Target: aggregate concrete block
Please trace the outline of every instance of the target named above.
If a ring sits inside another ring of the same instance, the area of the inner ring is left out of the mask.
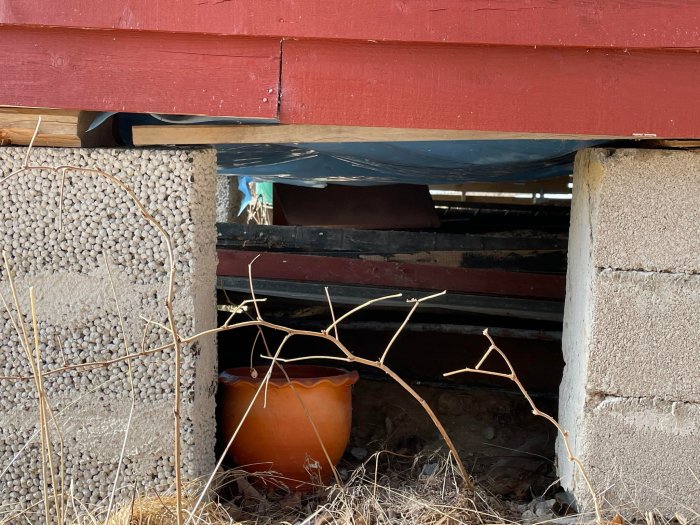
[[[589,394],[598,392],[626,397],[651,397],[700,403],[700,275],[693,275],[603,270],[596,272],[593,281],[592,311],[586,389]]]
[[[574,184],[592,184],[590,213],[596,215],[593,224],[593,263],[596,267],[607,268],[696,273],[700,272],[700,151],[619,149],[615,150],[591,149],[578,153],[579,175],[575,176]]]
[[[700,455],[697,450],[700,439],[700,404],[672,402],[646,398],[637,399],[606,396],[590,400],[581,423],[580,447],[577,454],[585,466],[595,491],[601,495],[606,507],[614,509],[628,509],[625,513],[627,517],[638,511],[652,510],[671,517],[677,512],[684,514],[688,508],[697,510],[700,499],[700,484],[697,479],[700,472]],[[589,493],[580,474],[576,472],[570,485],[579,503],[587,509],[592,507]]]
[[[97,504],[110,496],[126,432],[129,428],[120,478],[121,496],[131,497],[133,490],[164,489],[173,482],[173,406],[174,390],[172,349],[154,353],[100,367],[75,368],[90,362],[113,360],[124,355],[153,349],[170,342],[165,305],[169,273],[166,245],[155,227],[145,220],[126,192],[92,173],[37,168],[11,177],[0,185],[0,249],[7,253],[22,312],[21,317],[14,308],[7,272],[0,268],[0,294],[10,305],[10,313],[0,307],[0,479],[0,499],[6,507],[27,508],[40,499],[41,462],[38,447],[38,399],[33,381],[16,378],[31,376],[31,367],[23,345],[22,318],[33,350],[29,295],[29,287],[35,288],[40,357],[45,392],[63,440],[67,480],[86,504]],[[215,151],[210,149],[68,149],[34,148],[29,158],[29,166],[64,166],[100,169],[123,180],[171,236],[176,267],[174,312],[178,329],[184,337],[216,326]],[[215,337],[208,336],[182,349],[181,383],[182,465],[186,479],[208,474],[214,466],[216,361]],[[27,148],[0,148],[0,178],[22,167]],[[133,397],[134,409],[129,425]]]

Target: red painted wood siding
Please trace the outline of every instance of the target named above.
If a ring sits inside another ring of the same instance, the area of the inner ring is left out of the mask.
[[[304,41],[286,41],[283,49],[281,121],[287,123],[350,125],[613,135],[655,134],[659,136],[700,137],[700,103],[698,97],[700,82],[700,54],[693,52],[603,50],[469,46],[442,46]]]
[[[151,32],[87,31],[65,29],[0,27],[0,104],[89,110],[224,115],[274,119],[277,115],[280,56],[280,43],[273,39],[249,39],[203,35],[171,35]]]
[[[560,2],[549,0],[205,0],[101,0],[97,9],[94,0],[30,0],[19,2],[0,1],[0,104],[73,109],[198,114],[276,119],[288,123],[624,136],[652,135],[671,138],[700,138],[700,2],[663,0],[594,1]],[[278,102],[281,63],[282,95]]]
[[[246,36],[270,36],[315,39],[371,40],[498,45],[642,48],[696,48],[700,46],[700,3],[694,0],[346,0],[143,0],[27,0],[22,2],[5,0],[0,3],[0,24],[38,25],[86,28],[220,34]]]

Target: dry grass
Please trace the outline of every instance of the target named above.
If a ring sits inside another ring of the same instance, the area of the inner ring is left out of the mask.
[[[504,517],[509,507],[480,491],[476,495],[461,488],[460,473],[451,455],[440,454],[408,456],[382,451],[373,455],[350,472],[342,486],[321,487],[311,494],[290,493],[274,483],[260,483],[261,478],[270,478],[275,473],[266,473],[248,477],[240,470],[229,471],[216,477],[216,490],[210,489],[208,497],[192,518],[193,523],[204,525],[222,525],[226,524],[255,525],[287,524],[294,525],[444,525],[500,523],[515,523]],[[137,497],[126,503],[106,521],[100,521],[86,514],[76,525],[176,525],[176,499],[172,494]],[[183,498],[183,511],[188,517],[196,502],[195,496],[201,485],[191,485]]]
[[[107,520],[99,525],[177,525],[177,509],[176,496],[172,495],[158,496],[157,495],[140,497],[122,507]],[[235,522],[222,505],[211,502],[201,507],[196,522],[210,525],[227,525]],[[194,505],[196,498],[183,498],[183,510],[186,514]]]
[[[502,518],[493,507],[494,500],[478,490],[474,492],[463,490],[458,469],[451,455],[413,456],[407,458],[387,452],[378,452],[353,471],[344,487],[333,487],[330,491],[328,500],[318,507],[315,524],[392,525],[448,525],[493,522],[502,522]]]

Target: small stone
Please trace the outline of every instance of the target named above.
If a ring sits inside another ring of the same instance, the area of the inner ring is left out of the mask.
[[[553,508],[556,503],[556,499],[550,499],[548,500],[534,500],[532,503],[532,507],[536,516],[539,518],[543,518],[550,519],[556,517],[557,515]]]
[[[428,463],[423,465],[421,472],[421,476],[429,477],[433,475],[437,472],[438,467],[438,463]]]
[[[368,454],[368,452],[365,448],[359,447],[353,447],[350,451],[351,456],[352,456],[359,461],[362,461],[367,458]]]
[[[555,499],[560,506],[566,509],[570,509],[575,510],[576,508],[576,502],[574,497],[570,492],[562,491],[555,493]]]

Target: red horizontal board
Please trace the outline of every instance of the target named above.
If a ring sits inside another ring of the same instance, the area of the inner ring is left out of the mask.
[[[403,263],[364,261],[355,259],[265,252],[253,264],[253,277],[263,279],[279,279],[286,280],[430,290],[444,290],[462,293],[563,300],[565,295],[565,276],[489,270],[442,267]],[[249,264],[259,253],[224,249],[218,249],[218,276],[247,277]]]
[[[276,118],[280,60],[280,42],[270,39],[249,39],[195,35],[59,29],[4,28],[0,31],[0,104],[88,110],[222,115],[271,119]]]
[[[531,0],[336,0],[161,0],[157,2],[142,0],[29,0],[22,2],[0,2],[0,24],[38,25],[106,29],[128,29],[142,31],[185,32],[251,36],[477,44],[641,48],[697,48],[700,44],[700,3],[693,0],[631,0],[621,1],[599,0],[575,1]]]
[[[282,86],[280,120],[285,123],[448,129],[632,136],[642,134],[671,137],[700,137],[700,53],[640,50],[636,51],[465,46],[442,46],[302,41],[285,41],[283,49]]]

